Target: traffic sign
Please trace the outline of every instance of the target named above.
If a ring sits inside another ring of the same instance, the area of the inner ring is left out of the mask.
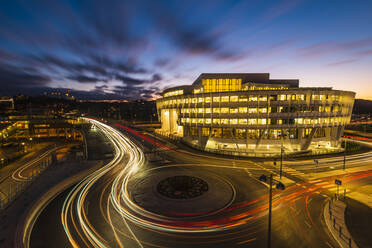
[[[335,184],[338,185],[342,185],[342,181],[337,179],[335,179]]]

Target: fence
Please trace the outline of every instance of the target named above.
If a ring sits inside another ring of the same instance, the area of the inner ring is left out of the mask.
[[[0,212],[6,208],[25,191],[40,174],[53,162],[52,155],[50,155],[37,162],[37,164],[33,166],[33,169],[24,177],[14,179],[12,174],[2,180],[3,181],[0,187]]]

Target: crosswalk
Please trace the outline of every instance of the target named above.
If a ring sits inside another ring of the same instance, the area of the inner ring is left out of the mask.
[[[289,174],[293,176],[300,177],[306,176],[305,175],[305,173],[301,172],[289,167],[285,166],[283,166],[282,169],[282,171]]]
[[[337,189],[337,186],[335,184],[328,181],[324,181],[320,179],[317,179],[308,181],[310,183],[325,190],[326,190],[332,194],[330,195],[333,195],[337,193],[337,190],[338,190],[338,193],[341,195],[349,193],[353,191],[351,189],[347,189],[341,186]],[[324,196],[327,196],[323,194],[321,194]]]

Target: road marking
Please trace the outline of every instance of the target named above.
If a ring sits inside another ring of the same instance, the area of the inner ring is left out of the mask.
[[[329,189],[327,188],[337,187],[334,185],[331,184],[327,185],[321,187],[326,188]]]
[[[254,241],[255,240],[257,239],[255,238],[254,238],[247,240],[236,243],[239,245]]]
[[[323,181],[321,179],[317,179],[316,180],[312,180],[308,181],[311,183],[315,183]],[[316,185],[318,185],[317,183]]]
[[[330,245],[328,241],[325,243],[331,248],[335,248],[331,245]]]
[[[331,185],[327,182],[322,182],[324,183],[316,183],[315,186],[316,186],[324,188],[324,186],[328,186]],[[331,186],[333,186],[332,184]]]

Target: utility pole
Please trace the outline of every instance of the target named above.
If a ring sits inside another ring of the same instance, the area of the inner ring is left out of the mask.
[[[267,247],[270,248],[271,248],[271,221],[272,205],[272,181],[273,177],[271,173],[270,175],[270,179],[269,182],[270,186],[269,193],[269,215],[268,232],[268,242]]]
[[[283,146],[284,138],[286,135],[283,130],[282,131],[279,135],[281,138],[281,152],[280,167],[280,180],[282,177],[282,172],[283,156],[283,150],[284,150]]]

